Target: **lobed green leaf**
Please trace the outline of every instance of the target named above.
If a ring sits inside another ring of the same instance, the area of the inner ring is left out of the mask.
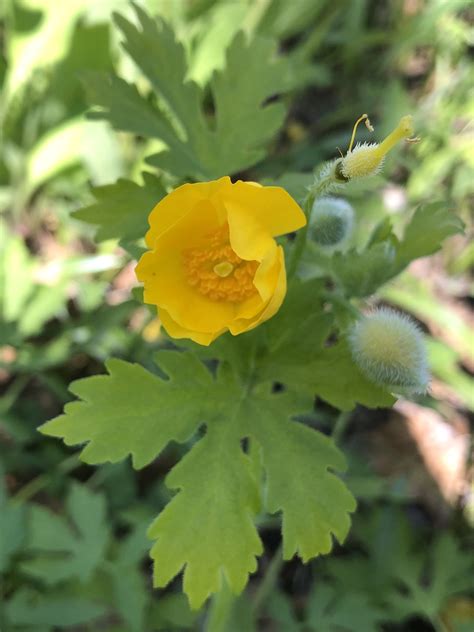
[[[219,589],[224,578],[234,592],[241,592],[249,574],[256,569],[256,557],[263,549],[252,519],[260,505],[261,472],[251,455],[242,450],[241,440],[247,438],[261,446],[264,471],[268,487],[267,508],[270,512],[282,512],[285,555],[299,554],[305,559],[330,551],[333,533],[342,542],[349,527],[348,513],[354,510],[355,502],[345,486],[328,468],[344,469],[344,459],[330,439],[291,419],[294,415],[308,410],[313,402],[310,396],[292,398],[287,394],[273,394],[269,390],[243,384],[226,362],[222,363],[215,378],[190,352],[162,352],[157,353],[157,360],[169,379],[162,379],[138,366],[117,360],[108,363],[109,375],[89,378],[74,383],[72,391],[83,400],[66,405],[64,414],[42,427],[43,433],[63,437],[67,444],[88,443],[81,456],[87,462],[116,461],[131,453],[135,467],[142,467],[153,459],[170,440],[185,442],[203,422],[207,424],[207,433],[169,474],[167,484],[178,492],[150,528],[149,535],[157,540],[152,549],[155,566],[155,585],[164,586],[184,567],[184,588],[193,607],[199,607],[208,596]]]
[[[257,37],[248,42],[243,33],[238,33],[228,48],[224,70],[213,75],[210,86],[216,114],[211,118],[204,113],[204,91],[187,77],[188,71],[184,47],[175,38],[173,30],[164,21],[153,19],[142,9],[134,4],[138,26],[116,13],[114,19],[124,37],[123,46],[152,87],[154,99],[150,100],[141,95],[136,87],[117,77],[100,74],[84,74],[84,81],[89,100],[95,107],[91,118],[106,118],[115,128],[149,138],[158,138],[166,144],[166,149],[148,159],[149,163],[178,177],[205,180],[236,173],[257,163],[266,155],[264,147],[283,123],[286,108],[280,103],[265,103],[269,98],[289,89],[291,84],[290,67],[285,59],[276,59],[276,46],[273,41]]]
[[[212,385],[212,377],[206,368],[191,354],[181,354],[163,351],[159,354],[161,366],[170,378],[165,380],[149,372],[139,365],[113,359],[106,363],[109,375],[88,378],[74,382],[70,390],[83,400],[65,405],[65,413],[41,426],[40,431],[44,434],[63,438],[67,446],[88,442],[80,457],[87,463],[117,462],[131,454],[134,467],[140,469],[153,460],[171,440],[184,442],[192,436],[204,419],[204,413],[208,408],[204,395]]]
[[[152,209],[166,193],[161,181],[150,173],[143,173],[144,184],[141,186],[129,180],[119,179],[115,184],[96,187],[92,190],[96,202],[73,213],[74,218],[99,226],[96,236],[97,241],[115,238],[127,241],[142,238],[148,228],[148,216]]]

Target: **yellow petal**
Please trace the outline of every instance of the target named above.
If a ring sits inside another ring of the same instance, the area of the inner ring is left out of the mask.
[[[218,227],[216,210],[209,202],[200,202],[197,208],[198,212],[186,215],[168,231],[160,236],[156,242],[156,250],[144,254],[136,268],[137,277],[145,283],[144,301],[166,310],[175,322],[185,329],[203,333],[207,333],[222,330],[235,316],[236,306],[231,303],[213,301],[201,294],[188,283],[183,263],[183,249],[199,245],[205,241],[205,235]]]
[[[226,176],[217,180],[208,182],[191,184],[185,184],[177,188],[160,201],[151,212],[148,218],[150,228],[145,237],[146,244],[150,248],[154,248],[157,238],[165,232],[169,230],[186,215],[194,212],[196,205],[204,200],[216,202],[215,208],[223,208],[218,195],[219,192],[231,187],[230,177]],[[221,224],[225,218],[221,217]]]
[[[216,338],[228,329],[225,328],[217,332],[205,333],[196,332],[192,330],[185,329],[175,321],[172,318],[165,309],[159,309],[159,314],[161,322],[170,337],[177,339],[181,339],[183,338],[190,339],[199,344],[206,346],[210,345]]]
[[[225,205],[228,212],[227,216],[229,228],[229,235],[231,247],[241,259],[262,261],[266,254],[274,246],[275,242],[268,230],[252,213],[252,209],[246,209],[232,202],[225,201]]]
[[[237,208],[242,212],[252,216],[271,236],[283,235],[298,229],[306,224],[306,219],[304,213],[298,205],[284,189],[274,186],[262,187],[252,183],[238,181],[230,187],[223,188],[217,193],[228,210]]]
[[[229,329],[233,335],[237,335],[245,331],[251,330],[274,315],[279,309],[285,297],[287,289],[284,253],[282,248],[278,246],[278,265],[276,266],[277,274],[276,282],[273,293],[268,302],[263,305],[263,309],[251,318],[243,318],[237,319],[230,325]]]

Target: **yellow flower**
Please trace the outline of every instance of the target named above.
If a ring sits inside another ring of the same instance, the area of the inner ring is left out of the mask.
[[[238,181],[234,185],[227,176],[215,181],[180,186],[158,203],[149,216],[150,229],[145,238],[149,250],[141,258],[136,268],[137,278],[144,283],[144,301],[156,305],[163,325],[170,336],[176,338],[189,338],[200,344],[207,345],[228,330],[234,335],[250,330],[274,315],[281,305],[286,293],[286,276],[283,250],[273,238],[296,230],[306,223],[305,215],[287,192],[278,187],[263,187],[255,183]]]
[[[374,131],[366,114],[359,118],[354,127],[350,145],[348,150],[346,156],[338,160],[335,165],[337,178],[343,181],[348,181],[355,178],[373,175],[379,172],[383,164],[385,156],[400,140],[405,139],[411,142],[419,141],[419,139],[409,138],[413,133],[412,116],[408,115],[401,118],[398,125],[385,139],[382,143],[378,144],[359,143],[352,149],[353,144],[357,127],[361,121],[365,121],[369,129]]]

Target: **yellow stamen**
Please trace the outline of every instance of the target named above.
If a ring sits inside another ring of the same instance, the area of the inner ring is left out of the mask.
[[[259,263],[255,261],[242,260],[233,250],[230,244],[228,224],[207,235],[207,242],[203,247],[188,249],[183,252],[184,271],[189,285],[202,295],[214,301],[241,302],[257,294],[257,289],[253,282]]]
[[[224,278],[230,275],[234,269],[234,267],[231,263],[227,261],[224,261],[217,264],[213,267],[213,270],[219,277]]]

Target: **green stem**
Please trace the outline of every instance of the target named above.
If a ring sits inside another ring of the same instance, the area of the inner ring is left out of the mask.
[[[306,246],[312,211],[315,200],[327,191],[333,181],[330,175],[322,178],[312,186],[303,202],[303,210],[306,217],[306,224],[297,234],[292,253],[288,269],[288,279],[291,280],[295,275]]]
[[[335,443],[339,443],[343,436],[346,430],[351,417],[351,412],[340,412],[335,422],[331,436]]]
[[[269,565],[267,571],[256,592],[253,601],[252,609],[255,618],[257,618],[261,609],[270,595],[273,591],[277,582],[281,568],[283,564],[282,546],[281,543],[279,547],[275,552]]]
[[[224,581],[220,591],[213,596],[209,613],[205,628],[205,632],[227,632],[229,619],[231,615],[234,604],[237,598],[231,591],[227,585],[228,584]]]
[[[53,478],[53,474],[41,474],[30,481],[19,490],[12,498],[12,502],[16,504],[20,504],[25,502],[36,495],[40,490],[48,486]],[[58,473],[65,474],[73,470],[81,463],[77,454],[74,454],[65,459],[57,466]]]

